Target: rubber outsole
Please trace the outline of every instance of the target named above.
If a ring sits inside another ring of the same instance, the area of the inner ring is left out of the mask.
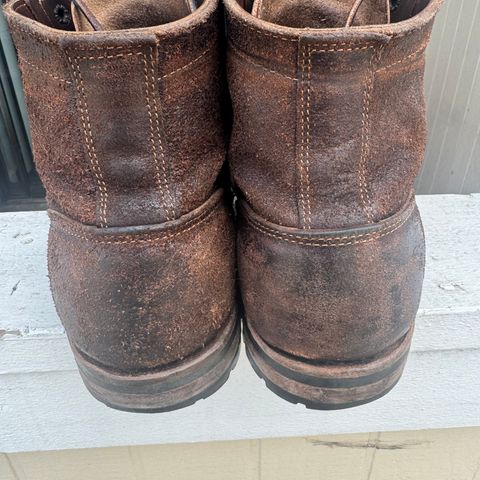
[[[266,386],[277,395],[291,403],[305,405],[308,409],[327,410],[346,409],[372,402],[382,397],[391,391],[400,379],[406,363],[413,334],[413,328],[389,350],[372,359],[357,363],[330,364],[315,363],[283,354],[272,348],[250,329],[247,322],[244,322],[244,339],[248,358],[256,374],[265,381]]]
[[[83,382],[89,391],[95,398],[111,408],[127,412],[142,413],[154,413],[167,412],[190,406],[199,400],[207,398],[214,393],[226,382],[238,359],[240,340],[240,326],[235,311],[225,327],[209,345],[199,353],[188,358],[170,368],[164,368],[160,370],[136,375],[121,374],[105,370],[89,361],[73,346],[75,356]]]

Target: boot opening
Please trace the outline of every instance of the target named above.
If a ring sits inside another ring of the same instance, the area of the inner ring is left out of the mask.
[[[415,16],[427,6],[430,0],[238,0],[242,7],[256,17],[275,24],[296,28],[337,28],[366,25],[377,25],[400,22]]]
[[[67,31],[118,30],[150,27],[165,24],[179,20],[189,15],[199,7],[203,0],[18,0],[13,3],[13,8],[16,12],[39,22],[49,27]]]
[[[391,0],[391,17],[392,23],[395,23],[406,20],[416,15],[422,11],[428,4],[430,0]]]

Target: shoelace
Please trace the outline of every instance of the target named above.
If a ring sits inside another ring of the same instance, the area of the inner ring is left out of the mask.
[[[95,31],[99,31],[103,29],[100,23],[92,12],[83,0],[71,0],[72,2],[78,10],[82,12],[82,13]]]

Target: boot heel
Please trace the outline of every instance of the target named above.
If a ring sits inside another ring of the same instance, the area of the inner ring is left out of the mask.
[[[240,329],[235,314],[228,324],[214,341],[201,352],[176,364],[170,368],[134,375],[108,371],[95,365],[73,346],[73,350],[83,382],[92,395],[98,400],[110,407],[120,410],[139,413],[154,413],[171,411],[191,405],[197,401],[214,393],[225,383],[236,364],[238,358],[240,338]]]
[[[371,402],[387,394],[398,382],[405,366],[413,335],[413,328],[387,352],[364,362],[355,363],[331,364],[314,363],[280,353],[267,345],[248,325],[248,320],[245,324],[245,340],[247,355],[257,375],[265,380],[267,387],[279,396],[292,403],[302,403],[309,409],[330,410],[348,408]]]

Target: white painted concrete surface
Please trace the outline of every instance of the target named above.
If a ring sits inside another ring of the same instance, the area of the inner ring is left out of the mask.
[[[418,202],[424,221],[427,239],[427,270],[423,297],[418,318],[413,350],[403,380],[390,394],[374,403],[349,410],[330,412],[309,411],[302,406],[289,404],[272,394],[255,375],[243,355],[227,384],[215,395],[186,409],[166,414],[144,415],[116,412],[95,401],[83,387],[50,296],[46,265],[46,249],[48,222],[47,213],[37,212],[0,214],[0,452],[42,451],[46,450],[295,436],[480,426],[480,195],[420,196]]]

